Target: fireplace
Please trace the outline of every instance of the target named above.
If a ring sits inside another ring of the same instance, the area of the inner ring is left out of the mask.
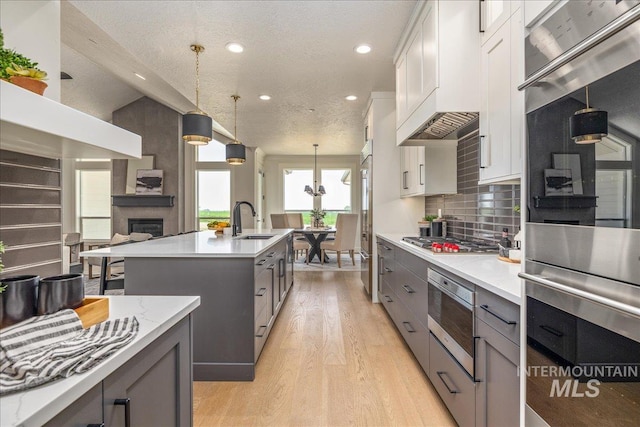
[[[163,234],[163,218],[128,218],[128,232],[129,234],[134,232],[139,233],[148,233],[155,237],[162,236]]]

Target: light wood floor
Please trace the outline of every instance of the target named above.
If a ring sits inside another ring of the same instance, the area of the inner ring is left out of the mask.
[[[295,272],[295,283],[264,348],[257,365],[256,379],[252,382],[194,382],[194,426],[348,426],[456,426],[453,420],[381,305],[368,302],[357,272]]]

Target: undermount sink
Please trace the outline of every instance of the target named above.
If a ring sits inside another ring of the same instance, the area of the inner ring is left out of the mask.
[[[275,234],[257,234],[255,235],[254,235],[237,236],[236,239],[256,240],[264,240],[269,239],[275,236]]]

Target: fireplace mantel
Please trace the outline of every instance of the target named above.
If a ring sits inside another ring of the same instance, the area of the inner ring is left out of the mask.
[[[129,194],[127,195],[112,195],[112,206],[127,207],[170,207],[174,206],[174,195],[137,195]]]

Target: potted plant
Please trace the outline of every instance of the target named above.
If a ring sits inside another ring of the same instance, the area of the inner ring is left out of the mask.
[[[2,32],[0,29],[0,78],[1,78],[35,93],[42,95],[47,86],[43,80],[47,78],[47,73],[37,68],[38,63],[13,50],[4,47],[4,41]]]
[[[324,225],[322,221],[326,214],[326,211],[325,211],[321,209],[312,209],[311,212],[311,216],[313,219],[313,227],[315,228],[320,227]]]

